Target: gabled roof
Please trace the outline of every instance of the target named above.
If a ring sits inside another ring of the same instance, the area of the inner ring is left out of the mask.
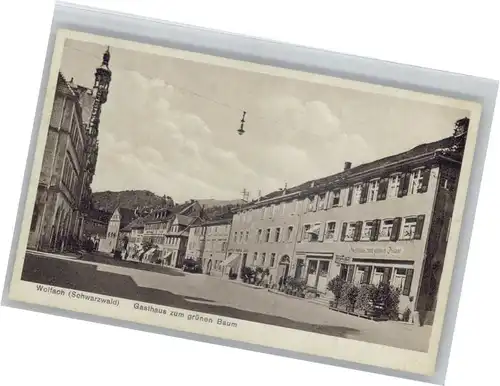
[[[192,217],[179,214],[176,215],[177,223],[180,225],[187,226],[191,225],[196,221],[196,217]]]
[[[189,214],[189,209],[192,208],[198,204],[198,202],[194,200],[183,203],[176,205],[172,207],[166,207],[157,209],[153,211],[144,218],[144,223],[164,222],[169,221],[173,215],[186,215],[186,217],[188,212]],[[159,217],[156,216],[159,215]]]
[[[72,89],[68,82],[64,76],[60,71],[58,74],[58,79],[56,87],[56,90],[66,95],[75,96],[77,96],[76,95]]]
[[[134,229],[144,228],[144,218],[137,218],[133,220],[129,223],[129,224],[122,228],[121,231],[128,232],[132,231]]]

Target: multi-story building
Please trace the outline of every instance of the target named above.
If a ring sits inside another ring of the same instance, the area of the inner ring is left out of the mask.
[[[142,236],[142,243],[145,247],[145,251],[140,257],[142,260],[154,263],[160,259],[163,265],[178,267],[182,266],[186,253],[190,228],[198,224],[200,220],[201,207],[198,202],[193,200],[184,204],[168,208],[164,208],[154,211],[144,219],[144,230]]]
[[[205,236],[206,228],[202,225],[198,225],[190,228],[189,232],[187,249],[186,254],[186,258],[198,261],[202,261],[204,248],[205,248]]]
[[[203,224],[204,232],[204,248],[202,252],[202,261],[204,272],[210,274],[219,276],[228,274],[230,269],[233,268],[236,273],[237,266],[232,263],[234,259],[227,255],[229,237],[231,228],[231,218],[223,218],[205,222]]]
[[[124,236],[124,238],[127,237],[126,248],[127,253],[126,257],[130,259],[138,259],[140,255],[143,250],[143,240],[142,240],[144,232],[144,218],[140,217],[134,220],[125,227],[121,231]]]
[[[240,273],[242,266],[259,266],[270,269],[271,281],[275,283],[282,277],[293,277],[305,279],[308,285],[325,294],[328,281],[337,275],[354,284],[376,284],[383,281],[401,289],[400,310],[420,311],[422,317],[431,323],[448,237],[468,120],[465,118],[457,122],[454,136],[435,142],[418,146],[406,152],[354,167],[347,161],[344,171],[331,176],[307,182],[295,187],[274,192],[242,208],[233,218],[229,252],[238,256]]]
[[[72,80],[68,82],[60,72],[58,76],[51,115],[42,163],[36,199],[33,212],[28,243],[28,248],[64,251],[69,247],[76,246],[83,236],[85,216],[90,209],[90,184],[95,171],[95,164],[97,153],[97,134],[101,105],[105,103],[109,85],[111,72],[108,67],[109,51],[103,55],[103,63],[96,73],[96,81],[93,89],[75,85]],[[109,77],[102,77],[103,71],[109,73]]]

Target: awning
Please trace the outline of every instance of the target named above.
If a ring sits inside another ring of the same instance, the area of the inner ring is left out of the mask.
[[[220,267],[231,267],[235,268],[236,265],[236,268],[239,262],[240,254],[234,253],[236,254],[232,254],[225,260],[220,264]]]
[[[312,227],[305,233],[310,233],[314,234],[319,235],[321,225],[320,227],[320,225],[316,225]]]
[[[143,254],[143,257],[148,257],[150,256],[155,252],[156,248],[152,248],[148,250]]]

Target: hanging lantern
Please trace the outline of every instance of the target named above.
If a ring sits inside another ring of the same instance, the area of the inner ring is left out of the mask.
[[[246,111],[243,111],[243,116],[242,116],[240,128],[237,131],[239,135],[241,135],[245,133],[244,127],[245,121],[245,119]]]

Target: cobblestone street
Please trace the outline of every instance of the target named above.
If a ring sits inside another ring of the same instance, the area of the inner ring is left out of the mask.
[[[235,282],[211,276],[173,271],[172,274],[146,271],[146,270],[102,263],[28,254],[22,279],[56,286],[76,288],[81,290],[176,307],[287,327],[337,336],[418,351],[426,351],[431,330],[429,326],[420,327],[396,322],[376,322],[333,311],[324,306],[299,299],[272,293],[262,288],[254,288]],[[88,275],[83,274],[88,270]]]

